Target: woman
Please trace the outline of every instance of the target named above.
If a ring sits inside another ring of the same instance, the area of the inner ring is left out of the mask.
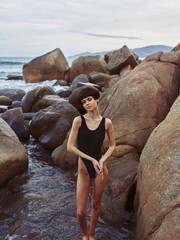
[[[94,240],[94,233],[100,212],[100,203],[102,194],[107,180],[108,174],[107,166],[106,165],[106,161],[110,156],[113,152],[115,148],[115,142],[112,122],[110,119],[102,117],[99,113],[98,104],[100,95],[98,90],[96,88],[87,86],[82,89],[79,94],[79,101],[87,112],[87,114],[76,117],[73,122],[67,145],[67,150],[75,154],[79,157],[78,164],[78,169],[77,190],[76,194],[77,202],[77,216],[83,235],[83,240]],[[90,229],[88,233],[87,227],[86,214],[86,208],[87,202],[90,186],[90,180],[93,179],[93,189],[91,203],[92,208]],[[105,154],[101,156],[101,148],[105,135],[105,131],[108,137],[109,143],[109,147]],[[77,148],[76,145],[76,140],[77,142]]]

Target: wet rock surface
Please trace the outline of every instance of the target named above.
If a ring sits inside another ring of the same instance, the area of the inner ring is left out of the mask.
[[[51,157],[51,161],[54,165],[58,166],[63,169],[71,169],[76,167],[78,162],[78,157],[75,155],[67,151],[67,144],[68,138],[66,138],[61,146],[57,147],[52,153]]]
[[[23,80],[23,76],[19,75],[10,75],[12,74],[8,75],[6,80]]]
[[[139,240],[149,239],[168,240],[179,240],[180,213],[179,209],[180,203],[180,190],[179,186],[180,172],[180,163],[179,159],[180,153],[180,101],[180,97],[178,97],[164,121],[162,121],[150,136],[145,146],[141,155],[139,168],[138,169],[138,180],[135,205],[137,210],[137,218],[136,239]]]
[[[56,103],[65,101],[65,99],[58,97],[60,96],[54,95],[46,95],[42,97],[33,105],[33,106],[31,110],[33,112],[37,112],[42,109],[46,108]]]
[[[70,88],[72,91],[76,89],[79,82],[80,83],[88,83],[89,81],[87,75],[83,74],[79,74],[81,75],[76,76],[72,82]]]
[[[0,186],[1,186],[14,177],[19,173],[27,169],[28,165],[28,157],[27,152],[25,148],[21,143],[15,133],[9,126],[1,117],[0,120],[0,150],[1,148],[0,155]]]
[[[29,138],[29,126],[25,120],[24,122],[24,117],[23,115],[22,108],[13,108],[15,109],[7,110],[2,116],[3,120],[7,122],[10,127],[12,128],[19,138],[20,140]]]
[[[102,87],[106,87],[108,84],[110,80],[110,75],[106,73],[93,72],[89,74],[90,82],[98,85]]]
[[[56,92],[58,96],[62,97],[63,98],[68,98],[71,94],[72,92],[69,88],[65,90],[60,90]]]
[[[135,190],[138,161],[141,153],[151,133],[160,122],[163,121],[168,113],[171,106],[179,94],[179,81],[180,73],[178,68],[175,64],[152,61],[142,63],[125,75],[113,86],[104,93],[103,93],[99,103],[99,108],[102,115],[111,119],[113,123],[116,143],[116,149],[112,156],[117,160],[114,160],[114,169],[110,163],[109,170],[109,179],[107,184],[108,188],[105,192],[107,193],[106,203],[108,207],[101,210],[105,214],[110,208],[109,218],[113,218],[114,222],[116,222],[118,218],[120,219],[119,213],[133,207],[133,201]],[[103,153],[108,147],[108,141],[105,137]]]
[[[46,148],[50,149],[54,149],[62,144],[66,136],[66,135],[70,129],[74,118],[79,115],[79,113],[72,105],[65,101],[63,101],[55,104],[38,112],[34,115],[30,124],[30,133],[33,137],[38,138],[40,143]]]
[[[38,87],[26,93],[22,100],[22,106],[23,112],[28,113],[26,112],[31,112],[34,105],[36,105],[39,100],[41,100],[41,98],[47,95],[56,95],[55,91],[50,87]]]
[[[0,89],[0,96],[2,96],[2,95],[7,97],[11,99],[13,101],[21,101],[23,97],[26,93],[23,89],[18,89],[14,88],[16,89],[10,88],[3,88],[5,89]]]

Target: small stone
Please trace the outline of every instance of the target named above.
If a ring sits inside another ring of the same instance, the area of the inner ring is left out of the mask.
[[[5,96],[0,96],[0,105],[3,105],[7,106],[12,104],[12,100],[9,98]]]

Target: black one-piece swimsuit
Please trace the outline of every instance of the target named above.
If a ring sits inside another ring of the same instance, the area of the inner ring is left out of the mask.
[[[101,149],[105,135],[105,118],[103,117],[98,127],[94,130],[90,130],[87,126],[85,119],[83,115],[81,115],[82,121],[81,126],[79,129],[78,135],[77,138],[77,146],[79,150],[88,155],[99,161],[101,157]],[[96,174],[95,170],[93,166],[92,162],[86,159],[82,158],[83,161],[91,178],[95,178]]]

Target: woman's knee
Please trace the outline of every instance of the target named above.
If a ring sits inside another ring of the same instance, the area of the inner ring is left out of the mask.
[[[78,218],[82,218],[82,217],[86,216],[86,210],[84,209],[77,209],[77,216]]]
[[[100,203],[99,199],[98,201],[93,199],[91,201],[91,207],[95,210],[99,210],[101,206]]]

